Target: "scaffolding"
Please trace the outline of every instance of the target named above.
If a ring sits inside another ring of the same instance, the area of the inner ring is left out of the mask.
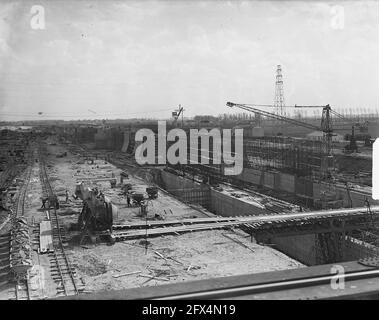
[[[299,176],[319,177],[321,173],[322,145],[322,141],[317,141],[276,136],[269,137],[249,138],[244,143],[244,165],[249,168],[264,169],[275,169],[284,172],[295,174]]]

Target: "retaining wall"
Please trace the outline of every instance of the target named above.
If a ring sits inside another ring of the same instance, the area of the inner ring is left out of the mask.
[[[242,200],[235,198],[228,194],[223,193],[213,189],[210,189],[210,210],[218,215],[225,216],[245,216],[252,215],[267,214],[267,210],[257,207],[252,204]]]
[[[317,261],[316,259],[315,238],[315,234],[306,234],[308,235],[291,236],[281,237],[277,237],[270,240],[275,246],[272,247],[281,251],[292,258],[308,266],[315,265]]]
[[[210,190],[209,186],[191,180],[162,170],[161,173],[161,186],[166,190],[179,198],[185,202],[200,204],[206,208],[209,208],[210,204]]]
[[[255,206],[251,203],[232,196],[223,192],[212,189],[208,186],[168,172],[160,170],[161,180],[161,186],[171,193],[177,196],[184,201],[199,203],[216,214],[222,216],[241,216],[265,214],[268,211]],[[301,235],[276,237],[270,239],[270,243],[274,244],[273,248],[283,252],[287,255],[300,262],[307,265],[316,265],[318,260],[316,248],[316,234]],[[356,241],[354,242],[348,242],[345,247],[344,261],[348,261],[357,260],[362,257],[372,255],[374,250],[378,251],[378,248],[372,249]],[[273,176],[266,181],[274,181],[274,185],[282,189],[295,186],[293,176],[290,175],[280,174],[280,178]],[[299,180],[297,187],[303,187],[302,193],[319,192],[319,189],[316,188],[314,183],[311,188],[306,182]],[[356,201],[361,200],[363,194],[355,193],[351,196]]]

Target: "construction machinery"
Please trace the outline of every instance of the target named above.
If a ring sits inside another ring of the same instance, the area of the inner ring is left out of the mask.
[[[300,121],[296,119],[290,118],[277,114],[258,109],[257,110],[256,106],[268,107],[277,107],[273,105],[239,104],[231,102],[227,102],[227,107],[237,107],[244,110],[267,117],[283,121],[296,126],[299,126],[314,130],[323,132],[322,154],[323,154],[321,165],[321,178],[325,180],[330,180],[333,166],[332,143],[333,132],[331,118],[332,111],[330,105],[320,106],[301,106],[295,105],[294,108],[318,108],[322,107],[322,116],[321,123],[320,127],[312,124]]]
[[[147,187],[146,190],[147,195],[148,193],[149,199],[156,199],[158,196],[158,188],[154,186],[152,187]]]
[[[323,132],[323,140],[321,144],[320,183],[322,180],[327,188],[320,193],[320,199],[314,199],[314,203],[315,207],[324,209],[341,207],[343,203],[340,196],[336,191],[333,183],[334,159],[332,152],[332,137],[334,137],[331,118],[332,111],[330,105],[320,106],[300,106],[296,105],[290,107],[301,108],[318,108],[322,107],[322,115],[320,127],[312,124],[300,121],[299,120],[272,113],[255,108],[258,105],[238,104],[227,101],[227,106],[232,107],[237,107],[247,111],[260,114],[264,116],[286,122],[296,126],[300,126],[314,130]],[[271,105],[260,105],[262,106],[275,107]]]
[[[88,232],[91,236],[94,232],[103,231],[107,231],[112,232],[113,219],[113,215],[117,214],[117,207],[111,203],[110,199],[96,189],[92,189],[87,186],[82,182],[81,182],[76,185],[75,192],[75,196],[83,200],[83,207],[78,220],[78,225],[79,229],[83,232],[83,235]]]
[[[181,114],[182,116],[182,128],[183,126],[183,115],[184,109],[180,104],[178,109],[173,111],[172,114],[173,119],[174,117],[174,126],[177,126],[177,121]]]

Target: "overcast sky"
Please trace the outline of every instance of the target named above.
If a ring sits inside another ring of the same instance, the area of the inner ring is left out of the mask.
[[[366,1],[342,2],[329,2],[207,1],[82,1],[51,0],[47,1],[0,1],[0,120],[13,120],[47,118],[90,118],[169,117],[172,110],[180,104],[186,108],[185,115],[229,113],[226,101],[271,104],[274,98],[276,64],[282,64],[286,104],[330,104],[336,108],[376,108],[379,104],[379,3]],[[44,6],[46,23],[44,31],[31,29],[32,5]],[[336,24],[335,4],[344,8],[344,25]]]

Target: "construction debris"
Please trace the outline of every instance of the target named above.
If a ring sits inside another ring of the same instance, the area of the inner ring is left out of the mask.
[[[119,278],[120,277],[132,275],[137,274],[142,272],[140,271],[133,271],[135,272],[123,273],[124,274],[111,275],[115,278]]]
[[[28,270],[33,266],[31,254],[32,252],[30,241],[29,231],[26,219],[24,218],[16,218],[12,225],[10,245],[10,267],[16,279],[25,279],[27,275]]]

